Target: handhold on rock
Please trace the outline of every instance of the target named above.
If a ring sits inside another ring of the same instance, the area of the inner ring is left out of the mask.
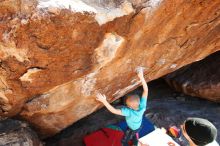
[[[143,71],[147,68],[139,66],[135,69],[136,73],[145,72]]]

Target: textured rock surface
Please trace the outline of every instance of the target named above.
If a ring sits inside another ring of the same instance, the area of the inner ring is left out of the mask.
[[[166,76],[165,78],[169,85],[176,89],[177,91],[181,91],[189,95],[205,98],[214,101],[220,102],[220,51],[217,52],[200,61],[186,66]]]
[[[97,91],[104,93],[108,96],[109,101],[113,101],[139,85],[134,72],[136,66],[143,66],[149,69],[145,72],[147,79],[152,80],[164,75],[192,62],[199,60],[216,51],[220,50],[219,45],[219,30],[220,0],[196,0],[190,1],[180,0],[176,1],[166,0],[151,0],[147,1],[143,0],[130,1],[116,0],[112,1],[108,0],[68,0],[64,1],[54,0],[40,0],[36,1],[22,0],[4,0],[0,2],[0,56],[1,60],[0,77],[0,93],[1,115],[6,116],[13,116],[19,112],[22,117],[33,124],[42,136],[53,135],[72,123],[88,115],[99,108],[102,105],[94,100],[94,96]]]
[[[156,126],[168,128],[169,127],[175,125],[178,127],[182,124],[185,119],[189,117],[198,117],[205,118],[211,121],[216,127],[219,132],[220,128],[220,113],[219,115],[220,108],[219,103],[212,102],[197,98],[192,98],[191,96],[185,95],[176,91],[169,87],[164,80],[159,79],[149,83],[149,96],[147,108],[145,116],[153,122]],[[46,146],[64,146],[69,145],[84,146],[83,139],[84,136],[89,134],[105,126],[116,123],[124,119],[123,117],[112,114],[104,108],[80,120],[53,137],[49,138],[45,141]],[[138,89],[134,91],[135,94],[142,93],[139,87]],[[217,140],[220,143],[220,136],[218,133]]]
[[[0,145],[3,146],[42,146],[42,144],[41,142],[34,131],[31,130],[26,123],[20,121],[8,119],[7,120],[1,121],[0,124]]]

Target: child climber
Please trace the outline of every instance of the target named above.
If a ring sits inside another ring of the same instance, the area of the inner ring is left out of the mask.
[[[120,109],[117,109],[110,105],[106,99],[106,96],[99,93],[96,99],[104,104],[108,110],[114,114],[120,115],[125,117],[128,127],[121,141],[123,146],[128,146],[128,143],[131,139],[134,145],[135,144],[138,142],[137,137],[138,139],[137,133],[140,129],[144,112],[145,112],[146,108],[148,93],[148,87],[146,82],[144,78],[143,70],[140,66],[137,70],[137,74],[143,86],[143,93],[141,98],[140,99],[138,95],[131,95],[126,98],[126,103],[127,107],[124,107]]]

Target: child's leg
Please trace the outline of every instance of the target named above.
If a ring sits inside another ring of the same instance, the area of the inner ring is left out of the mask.
[[[136,146],[138,143],[139,136],[137,132],[135,131],[133,131],[132,136],[132,141],[133,145],[135,145]]]
[[[129,128],[124,132],[124,135],[121,142],[122,142],[122,146],[128,146],[128,143],[131,138],[132,134],[133,131]]]
[[[139,139],[139,131],[141,130],[142,126],[138,129],[136,130],[131,131],[133,132],[132,135],[132,141],[133,145],[136,145],[134,146],[138,145]]]

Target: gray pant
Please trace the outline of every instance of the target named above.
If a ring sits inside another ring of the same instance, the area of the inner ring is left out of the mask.
[[[135,145],[137,145],[138,141],[138,139],[137,134],[140,129],[140,128],[136,130],[133,130],[129,128],[127,128],[127,129],[124,133],[124,135],[121,142],[122,142],[122,146],[128,146],[128,142],[131,140],[133,141],[131,142]]]

